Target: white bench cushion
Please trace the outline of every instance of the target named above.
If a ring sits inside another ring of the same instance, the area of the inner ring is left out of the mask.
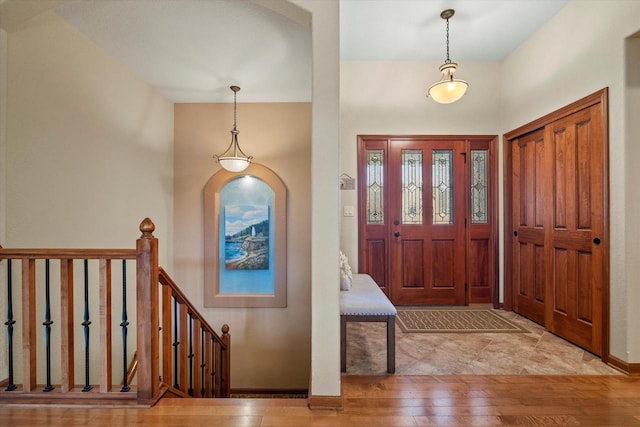
[[[340,296],[340,315],[396,315],[397,311],[373,279],[367,274],[353,274],[353,279],[351,289],[347,291],[341,291]]]

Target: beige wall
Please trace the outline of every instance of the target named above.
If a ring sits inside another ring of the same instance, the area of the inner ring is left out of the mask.
[[[6,144],[0,146],[0,159],[6,159],[0,174],[1,188],[6,188],[1,214],[7,226],[2,245],[8,247],[44,247],[135,248],[135,241],[140,235],[138,225],[145,216],[152,218],[157,226],[155,234],[160,240],[160,260],[171,271],[172,211],[173,202],[172,175],[173,104],[51,12],[30,20],[7,36],[7,69]],[[91,298],[92,348],[98,347],[98,306],[95,296]],[[93,350],[91,359],[94,375],[99,367],[99,353]],[[52,309],[53,322],[59,322],[59,304]],[[59,367],[59,352],[52,352],[53,367]],[[53,328],[53,342],[59,342],[59,328]],[[41,364],[38,381],[42,384],[45,371]],[[76,381],[82,382],[82,369],[76,369]],[[82,319],[82,306],[78,303],[75,315]],[[130,333],[130,345],[135,347],[135,334]],[[16,373],[20,373],[21,358],[17,357]],[[43,350],[43,337],[39,336],[38,349]],[[76,287],[76,301],[82,301],[81,295]],[[114,357],[116,375],[121,371]],[[130,319],[135,319],[134,312],[129,311]],[[82,351],[82,345],[75,345],[78,352]],[[113,351],[119,351],[117,340]],[[83,342],[79,330],[78,343]],[[54,285],[52,298],[57,297]],[[45,312],[39,304],[38,313]]]
[[[154,220],[160,244],[162,265],[170,265],[170,247],[172,223],[172,157],[173,105],[52,12],[47,12],[27,22],[23,28],[8,35],[8,51],[7,166],[7,185],[6,228],[8,245],[39,247],[134,247],[140,221],[147,216]]]
[[[7,94],[7,34],[4,30],[0,29],[0,245],[6,245],[5,231],[6,227],[6,143],[6,116]],[[0,377],[6,378],[8,370],[7,352],[3,351],[0,354]],[[7,348],[7,339],[5,334],[0,334],[0,348]],[[6,313],[6,298],[0,298],[0,312]],[[4,263],[0,263],[0,273],[4,273]]]
[[[208,180],[219,168],[212,155],[222,153],[230,142],[233,119],[233,104],[175,104],[174,181],[174,279],[189,298],[215,329],[219,331],[223,323],[229,323],[232,340],[232,388],[306,389],[309,382],[311,331],[311,202],[310,164],[311,148],[311,105],[306,103],[254,104],[242,103],[242,90],[238,93],[237,122],[240,146],[245,153],[254,156],[254,161],[272,169],[285,183],[288,198],[287,209],[287,292],[288,300],[286,308],[205,308],[202,303],[204,290],[203,237],[203,189]]]
[[[640,189],[637,184],[640,180],[640,169],[638,165],[640,158],[640,123],[637,119],[640,115],[640,31],[634,37],[626,40],[625,59],[625,160],[624,168],[625,172],[625,182],[630,183],[627,187],[625,231],[625,263],[627,280],[626,295],[628,319],[627,335],[626,339],[629,347],[629,361],[640,363],[640,341],[636,325],[640,322],[634,302],[640,301],[640,250],[640,223],[637,219],[637,212],[640,212]]]
[[[609,87],[609,147],[610,225],[611,353],[620,359],[631,362],[640,362],[640,336],[637,332],[637,326],[640,322],[640,313],[636,308],[640,287],[638,231],[634,225],[640,206],[637,183],[640,179],[640,169],[636,165],[639,157],[630,158],[629,154],[637,154],[638,135],[637,128],[625,128],[625,123],[636,121],[640,111],[626,110],[625,63],[625,38],[640,30],[640,2],[623,0],[613,1],[594,1],[572,2],[504,61],[502,76],[501,133],[506,132],[602,88]],[[638,55],[637,50],[629,50],[630,55]],[[625,129],[634,133],[625,135]]]

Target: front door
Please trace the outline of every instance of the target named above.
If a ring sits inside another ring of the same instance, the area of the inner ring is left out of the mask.
[[[359,271],[370,274],[395,305],[462,305],[472,302],[493,303],[495,250],[491,218],[490,149],[493,139],[488,137],[474,141],[461,137],[359,137]],[[475,162],[468,158],[474,156]]]
[[[465,304],[465,230],[464,141],[432,141],[409,140],[394,142],[390,148],[389,202],[392,238],[390,242],[390,252],[391,294],[393,303],[401,305],[420,304]]]

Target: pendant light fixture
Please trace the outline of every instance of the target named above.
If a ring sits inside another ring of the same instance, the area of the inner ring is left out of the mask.
[[[234,93],[234,119],[233,128],[231,131],[232,137],[231,142],[227,149],[222,154],[213,156],[220,165],[226,170],[232,172],[240,172],[246,169],[249,165],[252,159],[252,156],[247,156],[240,148],[237,136],[239,132],[236,127],[236,112],[237,108],[236,97],[237,93],[241,88],[237,86],[230,86],[230,88]]]
[[[440,17],[446,20],[446,61],[438,68],[442,74],[442,79],[438,82],[434,84],[429,88],[427,97],[431,97],[436,102],[444,104],[452,103],[460,99],[465,93],[469,85],[465,80],[454,79],[453,75],[457,68],[457,63],[452,62],[449,57],[449,20],[456,12],[452,9],[447,9],[441,12]]]

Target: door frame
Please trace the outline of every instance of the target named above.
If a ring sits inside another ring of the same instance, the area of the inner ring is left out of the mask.
[[[412,139],[440,141],[465,141],[467,162],[470,158],[470,151],[475,143],[482,142],[487,144],[489,153],[488,190],[491,195],[489,202],[489,234],[493,243],[490,249],[493,253],[489,265],[490,272],[493,279],[489,281],[492,292],[491,302],[494,308],[500,308],[499,270],[500,252],[499,225],[498,158],[498,135],[406,135],[358,134],[357,139],[357,161],[358,191],[357,195],[358,211],[358,271],[366,272],[366,261],[362,255],[366,244],[365,240],[366,214],[360,207],[366,204],[366,194],[361,189],[360,184],[366,182],[366,163],[364,157],[364,141],[376,140],[388,147],[388,142],[393,139],[408,140]],[[390,268],[385,268],[383,283],[379,283],[382,289],[386,293],[390,291]],[[470,249],[471,235],[467,226],[465,233],[465,249],[468,255]],[[467,188],[466,191],[465,215],[468,219],[471,204]],[[465,290],[465,300],[468,305],[472,287],[468,285]],[[465,177],[470,183],[470,167],[465,167]],[[389,197],[385,197],[383,202],[384,210],[388,211]],[[388,182],[388,168],[385,167],[383,173],[384,182]],[[389,248],[388,245],[385,249],[385,259],[389,260]],[[467,284],[469,280],[469,267],[467,264],[466,268]],[[390,226],[387,233],[387,239],[392,231]]]
[[[503,236],[504,258],[503,274],[504,280],[504,310],[513,310],[515,291],[513,287],[513,273],[512,268],[513,258],[512,235],[514,228],[512,216],[512,198],[513,190],[511,178],[512,170],[512,142],[518,138],[526,134],[542,128],[557,120],[597,104],[601,104],[602,118],[602,136],[603,198],[603,250],[605,254],[603,261],[602,318],[602,360],[606,363],[611,362],[610,347],[610,241],[609,212],[609,149],[608,88],[604,88],[583,98],[513,130],[503,134],[503,219]]]

